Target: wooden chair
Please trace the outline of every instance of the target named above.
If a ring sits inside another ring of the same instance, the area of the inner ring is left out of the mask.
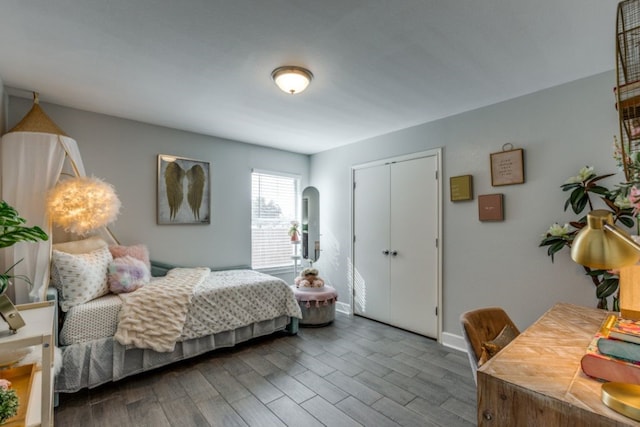
[[[469,311],[461,314],[460,318],[463,334],[467,347],[467,351],[474,379],[477,385],[477,374],[478,364],[481,358],[483,351],[483,344],[495,339],[499,336],[507,324],[513,329],[514,336],[519,334],[520,332],[516,326],[504,310],[498,307],[488,307]]]

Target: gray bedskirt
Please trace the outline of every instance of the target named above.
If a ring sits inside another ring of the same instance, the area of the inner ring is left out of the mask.
[[[108,338],[62,347],[63,361],[62,369],[55,379],[55,391],[69,393],[85,388],[92,388],[109,382],[116,381],[135,374],[199,355],[218,348],[230,347],[253,338],[271,334],[286,328],[290,321],[289,316],[282,316],[277,318],[259,322],[230,331],[225,331],[212,335],[177,343],[175,350],[169,353],[161,353],[148,349],[128,348],[120,344],[112,338]],[[291,333],[297,332],[297,321],[293,329],[289,329]]]

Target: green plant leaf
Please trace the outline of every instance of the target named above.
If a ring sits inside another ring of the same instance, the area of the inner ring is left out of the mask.
[[[604,279],[601,284],[596,287],[596,298],[606,298],[612,295],[618,288],[618,279]]]
[[[617,218],[623,225],[629,228],[630,228],[634,227],[635,223],[635,221],[631,218],[625,216],[621,216]]]

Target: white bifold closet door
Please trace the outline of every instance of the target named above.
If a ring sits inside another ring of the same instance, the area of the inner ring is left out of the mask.
[[[437,339],[438,265],[438,251],[437,247],[438,217],[437,156],[428,156],[415,159],[362,168],[354,171],[354,283],[354,313]]]

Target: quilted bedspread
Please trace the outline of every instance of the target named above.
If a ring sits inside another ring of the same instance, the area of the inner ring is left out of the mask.
[[[278,278],[251,270],[226,270],[212,272],[199,284],[195,288],[180,340],[196,338],[248,325],[253,323],[286,315],[292,317],[302,318],[301,311],[293,292],[286,282]]]

